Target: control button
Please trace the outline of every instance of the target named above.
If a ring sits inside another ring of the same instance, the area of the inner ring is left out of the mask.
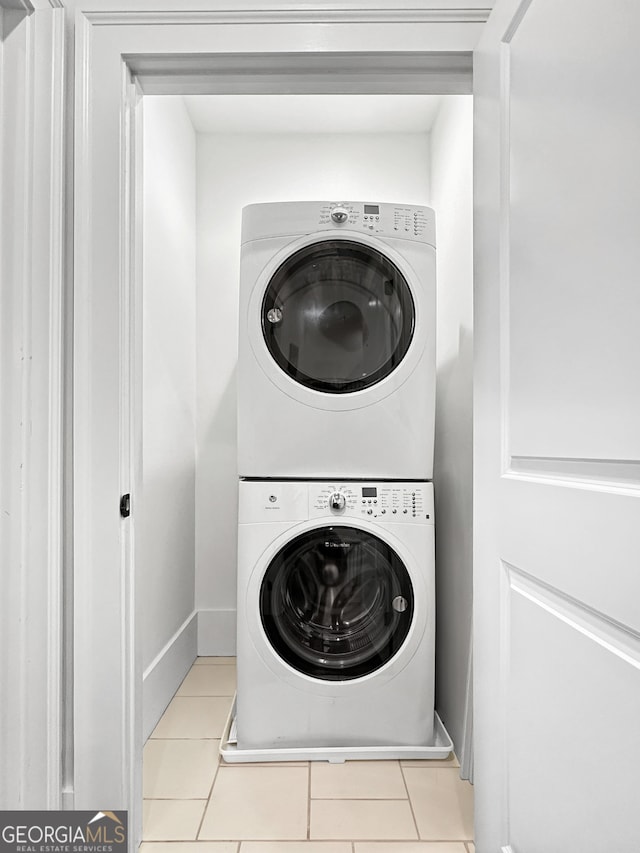
[[[373,514],[373,510],[371,509],[367,509],[367,514],[371,515]]]
[[[395,507],[392,511],[393,514],[396,514],[397,513],[397,509]]]
[[[381,514],[386,514],[386,509],[383,508],[381,511]]]
[[[408,509],[405,508],[403,511],[403,514],[407,514],[408,513]]]

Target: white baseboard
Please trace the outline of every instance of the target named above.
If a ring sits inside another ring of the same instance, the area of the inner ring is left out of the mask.
[[[198,614],[197,651],[199,656],[234,656],[236,652],[236,610],[227,609],[223,610],[205,610],[201,609]]]
[[[184,622],[144,672],[143,677],[143,739],[146,740],[153,730],[197,656],[198,634],[197,627],[198,615],[195,610]]]

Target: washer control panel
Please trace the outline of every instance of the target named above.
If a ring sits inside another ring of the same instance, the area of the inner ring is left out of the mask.
[[[433,488],[431,483],[417,482],[350,482],[312,483],[309,487],[309,517],[327,516],[359,518],[396,523],[434,523],[433,496]]]
[[[323,228],[330,228],[337,231],[348,230],[407,239],[434,244],[435,236],[435,215],[431,209],[423,206],[380,203],[345,202],[334,202],[320,203],[317,224]]]

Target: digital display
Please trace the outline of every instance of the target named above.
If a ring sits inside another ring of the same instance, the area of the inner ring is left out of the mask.
[[[379,205],[370,205],[364,204],[364,215],[379,215]]]
[[[362,487],[362,498],[373,498],[377,497],[377,487]]]

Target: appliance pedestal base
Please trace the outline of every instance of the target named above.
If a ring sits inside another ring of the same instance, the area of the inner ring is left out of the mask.
[[[285,747],[240,749],[235,742],[236,703],[235,698],[224,729],[219,751],[224,761],[230,763],[284,761],[327,761],[331,763],[342,763],[348,760],[419,759],[447,759],[452,751],[453,745],[450,737],[437,713],[434,714],[434,736],[432,744],[425,746],[373,746],[351,747]]]

